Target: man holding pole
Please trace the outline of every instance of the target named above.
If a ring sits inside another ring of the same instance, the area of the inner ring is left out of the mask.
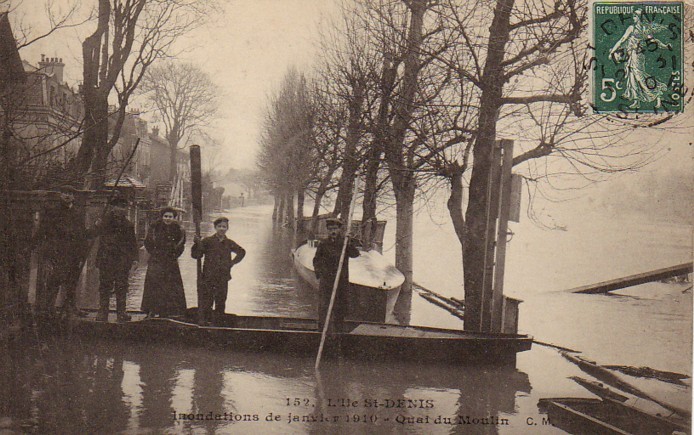
[[[342,222],[336,218],[327,218],[326,223],[328,237],[320,242],[313,260],[314,269],[319,282],[319,329],[323,329],[326,319],[333,289],[340,265],[340,260],[345,240],[342,231]],[[329,329],[335,332],[342,332],[344,319],[347,311],[348,298],[347,291],[349,284],[349,258],[357,258],[360,254],[354,239],[348,239],[344,260],[340,271]]]

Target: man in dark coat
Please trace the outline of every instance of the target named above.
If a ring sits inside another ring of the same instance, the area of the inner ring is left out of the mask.
[[[342,233],[342,223],[339,219],[329,218],[326,222],[328,238],[320,241],[313,262],[314,270],[319,282],[319,326],[322,331],[324,326],[342,251],[344,243],[344,237]],[[345,256],[342,267],[331,317],[330,328],[341,333],[348,306],[349,268],[349,258],[355,258],[360,255],[356,241],[350,239],[345,251]]]
[[[100,287],[99,285],[100,305],[97,321],[107,321],[111,294],[115,289],[117,310],[117,318],[119,322],[127,321],[131,319],[125,312],[126,296],[128,288],[128,279],[131,268],[136,267],[139,259],[138,247],[133,224],[128,219],[126,215],[127,209],[127,200],[117,197],[110,201],[111,210],[97,227],[96,235],[100,236],[99,247],[97,253],[96,264],[99,269]]]
[[[198,320],[200,325],[209,325],[214,304],[215,323],[221,323],[225,309],[228,287],[228,282],[231,278],[230,270],[236,264],[242,261],[247,252],[239,245],[225,236],[228,229],[228,218],[220,217],[214,221],[215,234],[200,240],[199,236],[195,236],[191,255],[195,259],[205,258],[202,273],[202,278],[198,290]],[[232,258],[231,253],[236,255]]]
[[[36,309],[39,316],[53,317],[58,293],[62,287],[65,296],[62,308],[65,315],[79,314],[76,304],[76,290],[84,258],[87,242],[84,217],[74,206],[76,189],[68,185],[59,189],[60,195],[60,205],[56,208],[47,211],[43,217],[35,238],[34,244],[41,247],[44,261],[45,282],[37,287]]]

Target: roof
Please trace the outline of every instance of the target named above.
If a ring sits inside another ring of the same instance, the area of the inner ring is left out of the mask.
[[[25,78],[24,69],[22,64],[8,17],[8,13],[4,12],[0,14],[0,83],[8,81],[23,81]]]
[[[122,175],[116,187],[116,178],[110,179],[104,183],[105,187],[132,188],[141,189],[147,188],[145,184],[133,177],[129,175]]]

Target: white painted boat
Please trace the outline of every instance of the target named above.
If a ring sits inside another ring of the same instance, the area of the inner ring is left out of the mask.
[[[382,255],[374,250],[370,251],[361,251],[359,257],[350,259],[349,267],[350,279],[349,293],[350,306],[347,313],[347,318],[355,320],[394,323],[393,311],[401,286],[405,279],[403,274]],[[313,265],[313,260],[317,247],[316,241],[310,240],[292,251],[294,266],[298,274],[314,289],[318,290],[318,284]]]

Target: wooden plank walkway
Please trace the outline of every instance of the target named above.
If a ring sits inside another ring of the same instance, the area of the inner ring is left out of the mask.
[[[604,293],[628,287],[665,279],[692,273],[693,267],[693,263],[686,263],[674,266],[629,276],[570,289],[569,291],[573,293],[590,294],[597,294]]]

